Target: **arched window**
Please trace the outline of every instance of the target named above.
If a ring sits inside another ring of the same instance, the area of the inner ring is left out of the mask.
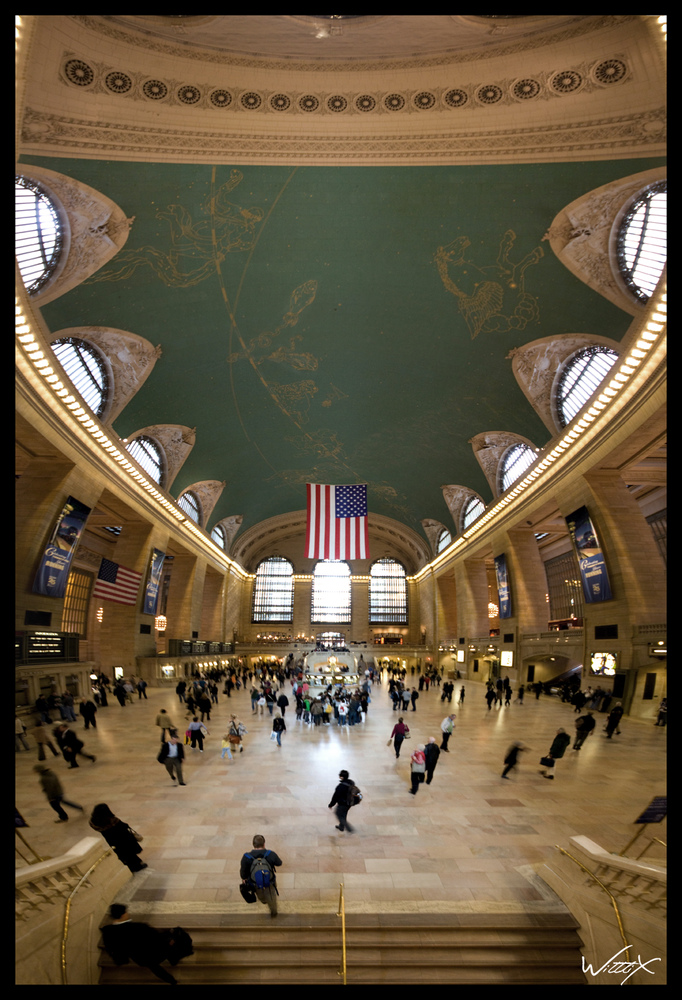
[[[351,624],[351,574],[349,566],[345,562],[324,560],[317,563],[314,570],[312,592],[311,622],[315,623],[334,622]]]
[[[666,264],[667,248],[667,228],[666,223],[667,201],[667,181],[662,181],[650,186],[636,197],[621,223],[618,232],[616,247],[617,258],[621,276],[630,290],[640,302],[646,303],[654,292]]]
[[[63,234],[58,212],[53,202],[41,185],[18,174],[15,178],[15,246],[18,265],[27,292],[33,296],[44,287],[53,275],[59,263],[63,247]]]
[[[191,491],[187,491],[178,498],[178,504],[195,523],[201,524],[201,507],[200,502],[196,494]]]
[[[294,588],[293,566],[288,560],[282,557],[271,557],[262,561],[257,568],[253,594],[252,623],[293,623]]]
[[[485,506],[482,500],[478,497],[471,497],[464,506],[462,516],[462,530],[466,530],[485,510]]]
[[[211,536],[212,540],[223,550],[227,550],[227,539],[225,531],[222,525],[218,524],[212,529]]]
[[[596,391],[618,359],[618,354],[609,348],[596,346],[583,349],[572,356],[566,364],[559,378],[556,397],[557,419],[560,426],[565,427],[583,408],[588,400]]]
[[[377,561],[370,567],[369,608],[369,624],[408,624],[407,601],[407,588],[406,573],[404,567],[394,559],[385,558]]]
[[[537,457],[537,452],[527,444],[519,443],[512,446],[506,451],[500,464],[499,477],[501,492],[505,492],[535,461]]]
[[[127,445],[127,450],[140,467],[158,484],[162,486],[164,463],[161,449],[153,440],[145,435],[140,435]]]
[[[82,340],[75,338],[64,338],[51,342],[52,349],[69,379],[88,407],[100,418],[105,412],[109,398],[110,384],[105,364],[101,355],[94,347]]]
[[[438,554],[450,545],[452,538],[450,532],[446,529],[442,529],[438,536],[436,543],[436,554]]]

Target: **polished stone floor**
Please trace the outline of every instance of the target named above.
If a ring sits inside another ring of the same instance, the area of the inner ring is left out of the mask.
[[[665,794],[665,731],[648,721],[623,718],[620,735],[607,740],[600,715],[596,730],[578,753],[569,749],[550,782],[539,775],[539,762],[560,726],[573,735],[575,711],[555,698],[526,696],[524,703],[487,711],[483,685],[466,681],[465,704],[443,705],[438,688],[420,694],[416,710],[405,714],[412,733],[398,761],[387,743],[397,716],[389,700],[387,684],[374,688],[366,723],[350,728],[333,725],[318,729],[297,722],[290,706],[282,748],[270,741],[271,717],[252,716],[249,695],[242,690],[213,707],[204,753],[186,747],[185,788],[174,785],[156,758],[160,735],[153,722],[161,707],[181,726],[185,715],[172,688],[148,689],[149,698],[120,707],[115,699],[97,713],[97,729],[83,733],[82,721],[73,724],[97,762],[82,761],[79,771],[69,769],[61,757],[52,758],[68,798],[85,806],[84,814],[69,810],[70,822],[57,825],[33,770],[38,750],[16,753],[17,808],[29,826],[23,836],[40,857],[55,857],[89,834],[88,812],[100,801],[144,835],[142,859],[150,866],[129,881],[123,895],[137,913],[229,913],[245,909],[238,890],[239,861],[257,832],[285,861],[279,877],[280,912],[334,908],[343,882],[347,910],[511,911],[551,905],[551,894],[532,871],[573,835],[583,834],[618,853],[638,831],[634,821],[654,796]],[[409,795],[409,753],[434,734],[449,709],[458,715],[449,754],[441,754],[432,784]],[[364,801],[350,813],[356,834],[338,833],[329,803],[341,768],[347,769],[364,794]],[[221,758],[221,739],[231,712],[246,724],[245,750],[231,762]],[[509,780],[500,778],[506,750],[517,739],[527,746]],[[665,841],[664,823],[647,831]],[[646,853],[651,861],[662,857],[662,847]]]

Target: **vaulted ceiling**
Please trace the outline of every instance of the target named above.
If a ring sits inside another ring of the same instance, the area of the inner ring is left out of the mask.
[[[306,482],[368,482],[370,512],[398,520],[423,535],[421,520],[431,517],[453,527],[441,486],[463,484],[491,500],[490,488],[469,443],[481,432],[508,431],[542,448],[551,436],[514,379],[509,353],[535,339],[580,333],[622,340],[633,317],[578,278],[553,254],[546,232],[562,208],[595,188],[662,164],[662,73],[654,24],[639,16],[571,16],[495,19],[466,16],[377,16],[333,20],[304,16],[205,16],[177,18],[78,15],[40,18],[26,78],[21,163],[55,170],[101,192],[134,220],[123,250],[84,283],[42,307],[50,332],[90,325],[131,331],[161,346],[162,354],[144,385],[114,423],[123,438],[148,425],[167,423],[196,428],[196,442],[173,485],[173,494],[200,480],[226,482],[209,523],[242,513],[244,529],[273,516],[304,508]],[[166,91],[152,97],[154,81]]]

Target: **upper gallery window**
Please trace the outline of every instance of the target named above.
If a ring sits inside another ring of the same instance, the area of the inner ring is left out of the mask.
[[[462,517],[462,522],[463,530],[465,530],[485,511],[485,506],[482,500],[478,497],[471,497],[467,502],[463,510]]]
[[[566,427],[585,405],[606,377],[618,359],[618,355],[614,350],[596,346],[583,349],[570,358],[563,371],[558,382],[556,403],[558,420],[561,427]]]
[[[405,568],[395,560],[384,557],[373,564],[370,570],[369,609],[369,623],[407,624],[407,585]]]
[[[446,529],[442,529],[438,536],[436,546],[436,554],[438,554],[450,545],[452,538],[450,532]]]
[[[216,524],[211,533],[211,538],[218,546],[224,550],[227,550],[227,540],[224,528],[220,524]]]
[[[36,182],[19,175],[15,177],[15,252],[22,279],[28,293],[33,296],[44,287],[55,272],[61,256],[63,244],[62,228],[56,207],[44,189]]]
[[[324,560],[317,563],[314,570],[312,592],[311,622],[315,623],[330,622],[351,623],[351,572],[347,562]]]
[[[104,413],[109,396],[110,385],[105,365],[99,352],[85,341],[75,338],[63,338],[52,342],[51,347],[68,377],[88,407],[99,417]]]
[[[506,491],[535,461],[538,453],[528,445],[520,443],[510,447],[506,452],[502,460],[499,474],[502,492]]]
[[[638,195],[623,219],[618,232],[617,243],[617,255],[620,274],[628,287],[640,302],[646,303],[655,290],[666,263],[667,247],[666,213],[667,209],[667,180],[652,185]]]
[[[149,437],[142,435],[127,444],[127,450],[138,464],[157,484],[162,485],[163,469],[163,456],[160,447]]]
[[[199,499],[193,491],[187,491],[180,496],[178,500],[178,504],[195,523],[200,524],[201,520],[201,512]]]
[[[294,571],[291,563],[283,557],[271,557],[262,561],[257,568],[253,594],[252,622],[292,623],[293,619],[294,587],[293,576]]]

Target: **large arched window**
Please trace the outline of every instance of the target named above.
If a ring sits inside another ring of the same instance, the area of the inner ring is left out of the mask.
[[[293,623],[294,586],[293,577],[294,570],[291,563],[283,557],[271,557],[262,561],[257,568],[253,594],[252,623]]]
[[[162,485],[164,466],[162,450],[151,438],[141,434],[127,445],[127,450],[140,467],[158,484]]]
[[[86,404],[96,416],[101,417],[106,410],[110,392],[110,383],[105,363],[99,352],[85,341],[75,338],[63,338],[52,342],[51,347],[68,377]]]
[[[193,491],[187,491],[178,498],[178,504],[195,523],[201,524],[201,507],[199,499]]]
[[[478,497],[472,496],[464,506],[462,514],[462,531],[466,530],[485,510],[485,506],[482,500]]]
[[[646,303],[654,292],[666,264],[667,248],[667,181],[662,181],[650,186],[636,197],[619,226],[616,247],[617,259],[621,276],[627,286],[640,302]]]
[[[510,447],[505,453],[500,464],[499,474],[500,492],[504,492],[537,460],[537,452],[527,444],[519,443]]]
[[[333,622],[351,624],[351,572],[347,563],[340,561],[329,561],[325,560],[317,563],[314,570],[312,590],[311,623]]]
[[[372,565],[370,571],[369,604],[369,624],[401,624],[406,625],[408,621],[406,572],[403,566],[394,559],[385,558],[379,560]]]
[[[27,292],[33,296],[44,287],[53,275],[59,263],[63,247],[62,225],[55,205],[41,185],[18,174],[15,178],[15,247],[18,266]]]
[[[583,349],[572,356],[566,364],[559,378],[556,396],[557,423],[563,428],[581,411],[589,399],[596,391],[618,359],[618,354],[609,348],[596,346]]]

